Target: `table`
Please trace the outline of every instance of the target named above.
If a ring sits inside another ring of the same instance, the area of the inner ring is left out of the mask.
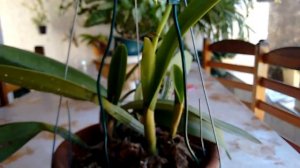
[[[221,149],[221,158],[222,168],[259,168],[264,167],[269,168],[296,168],[300,167],[300,155],[290,146],[274,131],[266,125],[254,117],[253,113],[218,82],[211,77],[205,75],[205,84],[210,102],[212,115],[217,118],[224,120],[249,132],[260,140],[263,144],[256,144],[242,138],[225,133],[225,140],[228,150],[232,156],[232,160],[228,159],[224,151]],[[0,124],[16,121],[30,121],[34,120],[39,121],[54,123],[59,99],[56,95],[32,91],[31,93],[15,101],[14,103],[6,107],[0,109]],[[53,135],[48,133],[40,133],[20,150],[10,158],[3,163],[0,163],[0,168],[20,168],[43,167],[50,167],[51,152]],[[67,126],[66,104],[68,100],[70,110],[72,113],[72,131],[76,131],[89,125],[97,123],[98,119],[98,107],[88,102],[65,99],[63,102],[63,109],[61,112],[60,125]],[[195,65],[193,65],[188,78],[188,102],[198,108],[198,98],[203,96],[199,80],[199,76]],[[208,112],[203,98],[201,98],[201,111]],[[59,137],[58,144],[63,140]]]

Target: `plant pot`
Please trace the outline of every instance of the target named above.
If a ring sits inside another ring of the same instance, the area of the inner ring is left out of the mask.
[[[43,25],[42,26],[38,26],[39,33],[42,34],[46,34],[47,30],[47,27]]]
[[[139,42],[139,50],[137,47],[137,42],[136,40],[128,39],[120,37],[115,37],[115,46],[117,46],[119,44],[124,44],[126,47],[128,52],[128,56],[134,56],[138,55],[141,51],[143,46],[143,43]]]
[[[76,145],[72,145],[67,141],[63,141],[59,146],[54,154],[54,157],[52,167],[55,168],[70,168],[69,164],[72,159],[71,157],[70,159],[70,148],[72,152],[72,156],[81,157],[85,157],[88,153],[86,150]],[[92,146],[98,144],[101,140],[102,139],[99,125],[92,125],[76,133],[79,137],[89,145]],[[205,141],[206,150],[207,152],[207,156],[204,160],[203,165],[201,165],[201,167],[212,168],[218,168],[219,166],[219,160],[217,154],[217,149],[215,144],[210,142]],[[191,143],[195,142],[199,143],[200,142],[199,138],[191,137]]]

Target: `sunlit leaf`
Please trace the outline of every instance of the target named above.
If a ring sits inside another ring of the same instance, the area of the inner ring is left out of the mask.
[[[155,66],[155,52],[154,47],[150,39],[146,37],[145,36],[144,41],[143,56],[141,62],[141,79],[143,94],[144,99],[145,103],[149,106],[152,98],[148,96],[153,93],[151,93],[150,87],[152,83],[153,77],[154,72],[156,67]]]
[[[16,67],[28,69],[45,73],[52,75],[57,77],[64,78],[65,74],[65,67],[66,65],[53,59],[46,57],[42,55],[23,50],[8,46],[2,45],[0,45],[0,64],[14,66]],[[68,68],[67,80],[72,82],[96,93],[97,92],[96,85],[96,81],[91,77],[71,67]],[[102,85],[101,87],[103,95],[104,96],[106,96],[106,91]]]
[[[23,86],[30,89],[34,89],[40,91],[48,92],[57,94],[72,98],[83,100],[94,101],[95,98],[97,94],[88,89],[70,81],[65,80],[61,78],[40,72],[38,72],[26,69],[13,67],[12,66],[2,65],[0,63],[0,81],[3,81],[17,85]]]

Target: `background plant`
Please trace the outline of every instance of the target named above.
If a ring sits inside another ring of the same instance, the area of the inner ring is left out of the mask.
[[[245,19],[247,18],[249,10],[253,5],[253,0],[222,0],[207,13],[203,17],[197,24],[198,29],[198,33],[215,41],[232,37],[236,33],[237,37],[241,39],[247,39],[251,28],[245,23]],[[109,23],[111,19],[112,2],[108,0],[82,0],[81,3],[79,15],[85,16],[86,18],[84,26],[87,27],[95,26]],[[141,17],[137,18],[139,24],[140,34],[145,35],[148,33],[154,32],[162,15],[165,10],[165,0],[158,1],[158,5],[152,0],[142,0],[138,2],[138,15]],[[116,27],[116,31],[123,37],[131,38],[135,38],[135,21],[134,0],[121,0],[119,4]],[[61,9],[66,10],[70,7],[70,4],[63,0],[60,7]]]
[[[135,20],[139,21],[139,29],[141,36],[145,35],[149,33],[154,32],[158,24],[165,9],[166,0],[160,1],[156,3],[152,0],[146,0],[138,1],[138,9],[137,13],[138,17],[137,19],[134,6],[134,0],[123,0],[118,3],[117,17],[115,30],[123,37],[131,39],[134,39],[136,35]],[[80,3],[80,9],[78,14],[85,17],[84,27],[90,27],[102,24],[108,24],[111,20],[113,3],[109,0],[81,0]],[[67,1],[63,0],[60,5],[60,9],[64,11],[69,9],[70,5]]]
[[[45,26],[48,22],[47,11],[45,10],[44,1],[42,0],[35,0],[31,1],[27,1],[22,4],[32,13],[32,19],[33,23],[34,23],[38,26]]]
[[[251,29],[246,23],[245,21],[248,15],[249,10],[253,7],[253,0],[222,0],[213,8],[198,22],[197,26],[201,34],[206,37],[214,41],[231,38],[235,36],[234,35],[241,39],[248,39],[249,33]]]
[[[83,42],[84,42],[88,45],[92,46],[94,50],[95,55],[98,56],[102,56],[107,45],[107,41],[108,41],[107,37],[101,34],[95,35],[87,34],[83,34],[81,35],[82,41]]]

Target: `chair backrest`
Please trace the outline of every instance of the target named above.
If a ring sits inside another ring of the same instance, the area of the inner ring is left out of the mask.
[[[292,86],[276,80],[268,78],[267,71],[269,65],[273,65],[285,68],[296,70],[300,70],[300,47],[284,47],[286,48],[281,48],[270,51],[262,49],[260,49],[257,60],[256,65],[257,69],[255,77],[255,85],[253,105],[256,116],[262,120],[264,119],[265,113],[267,113],[278,118],[279,119],[289,123],[297,127],[300,127],[300,116],[273,103],[268,103],[266,100],[266,89],[270,89],[283,94],[294,98],[300,100],[300,89],[298,85],[298,87]]]
[[[209,39],[204,39],[203,46],[203,69],[209,73],[211,72],[211,68],[223,69],[224,70],[234,71],[252,74],[253,75],[256,71],[254,66],[248,66],[232,64],[214,61],[212,57],[214,53],[231,54],[236,54],[249,55],[254,57],[254,62],[255,62],[258,45],[253,44],[242,40],[238,40],[230,39],[220,41],[213,43],[211,43]],[[253,84],[249,84],[240,81],[227,78],[218,78],[218,79],[221,83],[227,87],[234,89],[240,89],[246,91],[251,95],[254,89]],[[251,107],[251,102],[252,98],[247,102],[242,100],[250,109]],[[254,84],[254,76],[253,79],[252,77]]]

